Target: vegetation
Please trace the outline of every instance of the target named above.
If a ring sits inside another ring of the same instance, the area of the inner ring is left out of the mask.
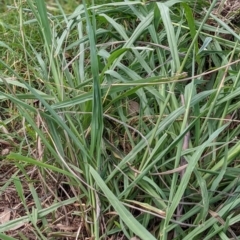
[[[240,203],[239,185],[240,167],[239,162],[240,146],[239,103],[240,81],[239,6],[238,1],[230,3],[236,8],[225,8],[230,1],[185,1],[181,0],[157,1],[122,1],[94,2],[59,1],[20,0],[12,2],[1,1],[0,34],[0,104],[1,108],[0,131],[1,162],[0,185],[1,202],[0,223],[0,239],[159,239],[163,240],[172,239],[239,239]]]

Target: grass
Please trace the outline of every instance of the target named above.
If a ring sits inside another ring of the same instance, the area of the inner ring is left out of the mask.
[[[239,239],[239,176],[240,172],[239,157],[240,150],[239,135],[239,95],[240,81],[239,60],[240,48],[238,30],[220,14],[212,14],[217,1],[207,2],[168,1],[164,2],[118,1],[103,3],[99,1],[77,3],[73,1],[26,1],[5,2],[0,19],[0,55],[0,94],[1,118],[0,133],[1,159],[0,190],[1,194],[0,239],[176,239]]]

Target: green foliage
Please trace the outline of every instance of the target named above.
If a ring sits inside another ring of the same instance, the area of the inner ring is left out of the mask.
[[[2,156],[2,167],[14,166],[9,177],[1,181],[0,193],[14,188],[15,194],[24,209],[14,219],[1,220],[0,235],[2,239],[15,239],[8,236],[27,224],[31,226],[31,234],[37,239],[54,239],[61,237],[107,239],[124,236],[129,239],[137,235],[141,239],[222,239],[237,238],[239,234],[234,228],[239,221],[239,162],[239,97],[240,85],[239,56],[240,52],[239,37],[234,28],[213,12],[217,0],[211,3],[174,0],[162,2],[134,1],[109,1],[105,3],[98,1],[68,2],[28,0],[16,1],[14,6],[5,9],[0,18],[0,51],[0,102],[1,109],[0,140],[2,150],[12,152]],[[81,229],[66,228],[62,231],[55,231],[60,226],[71,225],[67,218],[80,220]],[[65,223],[58,224],[58,217],[69,210]],[[17,237],[28,238],[30,233],[22,231]],[[44,205],[43,195],[52,199]],[[59,192],[64,192],[64,198]]]

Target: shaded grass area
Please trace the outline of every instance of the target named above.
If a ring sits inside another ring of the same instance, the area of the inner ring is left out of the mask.
[[[1,158],[0,189],[1,193],[0,238],[19,239],[132,239],[136,237],[142,239],[238,239],[239,205],[239,107],[239,57],[240,49],[237,23],[224,17],[216,7],[216,3],[171,1],[161,2],[122,2],[96,3],[69,1],[53,2],[28,1],[8,6],[1,14],[0,34],[5,37],[0,40],[0,83],[1,117],[0,134]]]

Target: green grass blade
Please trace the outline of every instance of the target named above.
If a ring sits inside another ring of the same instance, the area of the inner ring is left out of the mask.
[[[90,166],[90,171],[96,183],[100,188],[101,189],[108,200],[117,212],[119,215],[121,219],[126,225],[129,229],[142,239],[146,239],[153,240],[155,239],[152,234],[147,231],[132,215],[123,205],[117,198],[110,190],[96,171],[91,167]]]
[[[178,52],[176,36],[174,30],[171,20],[169,12],[169,8],[167,7],[165,3],[161,3],[157,2],[157,5],[160,11],[162,18],[163,23],[166,31],[167,36],[170,49],[172,57],[174,63],[172,71],[172,73],[176,73],[180,66],[180,62]]]

